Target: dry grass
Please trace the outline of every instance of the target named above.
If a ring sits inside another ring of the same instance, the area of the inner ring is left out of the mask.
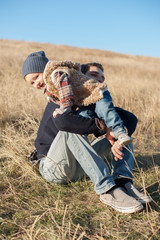
[[[0,177],[1,181],[0,185],[1,203],[0,222],[1,226],[0,231],[0,239],[48,240],[64,240],[62,239],[73,240],[88,239],[93,240],[116,239],[160,239],[159,211],[160,199],[159,200],[160,186],[159,182],[160,174],[160,86],[160,59],[125,55],[105,51],[77,48],[47,44],[34,43],[4,40],[0,40],[0,49],[1,53],[0,60],[0,78],[1,88],[0,111],[0,129],[1,133],[0,142]],[[37,91],[28,87],[23,80],[21,76],[21,67],[24,60],[29,53],[43,49],[50,59],[67,59],[84,63],[93,61],[97,61],[103,64],[108,85],[114,100],[115,105],[131,111],[138,117],[139,121],[136,132],[134,133],[135,159],[136,164],[134,169],[135,185],[146,190],[151,195],[153,202],[145,207],[145,210],[139,213],[128,215],[119,214],[112,209],[103,205],[94,192],[92,183],[88,180],[68,184],[63,186],[59,185],[52,185],[45,182],[38,173],[36,169],[29,164],[26,157],[33,149],[34,140],[41,117],[46,104],[46,100],[41,91]]]

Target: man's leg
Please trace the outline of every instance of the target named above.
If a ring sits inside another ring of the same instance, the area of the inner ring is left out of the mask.
[[[40,161],[39,170],[43,178],[47,180],[48,182],[65,184],[69,182],[70,181],[75,181],[81,179],[85,176],[85,173],[78,162],[75,158],[71,151],[69,149],[66,140],[65,136],[65,132],[63,132],[59,131],[50,148],[46,157],[42,158]]]
[[[112,177],[109,174],[108,170],[107,165],[104,161],[96,152],[92,146],[91,146],[86,137],[81,136],[81,135],[64,132],[59,132],[56,138],[53,142],[48,153],[46,158],[43,158],[40,162],[40,171],[43,177],[47,180],[51,182],[63,183],[67,182],[67,179],[74,180],[76,175],[78,177],[76,169],[74,166],[76,159],[89,177],[93,182],[96,193],[100,195],[100,200],[104,203],[112,207],[118,211],[123,212],[129,213],[141,210],[143,207],[140,203],[133,198],[129,196],[120,188],[115,188],[115,184]],[[76,157],[72,159],[68,158],[68,153],[70,156],[70,152],[72,153],[71,156]],[[62,152],[61,156],[58,155]]]
[[[130,144],[124,148],[123,149],[123,153],[124,155],[122,160],[115,161],[113,158],[112,165],[112,175],[114,179],[124,178],[129,179],[132,181],[133,177],[133,173],[132,175],[134,161],[133,152],[133,145],[132,143]]]
[[[133,145],[132,143],[126,148],[128,149],[123,148],[123,153],[124,155],[123,160],[115,161],[114,158],[111,162],[112,170],[112,175],[117,187],[122,187],[126,190],[127,194],[133,197],[142,203],[150,202],[151,200],[151,198],[145,194],[141,192],[140,192],[134,187],[133,182],[133,176],[132,174],[134,161],[133,152]],[[105,137],[101,139],[96,139],[91,143],[93,147],[101,157],[103,157],[107,156],[110,151],[111,146],[106,138]]]
[[[133,144],[131,143],[130,145],[125,148],[123,148],[123,152],[124,156],[122,160],[115,161],[113,157],[112,156],[111,167],[111,174],[117,186],[123,187],[125,183],[129,182],[133,182],[133,176],[132,174],[134,161],[133,154]],[[111,146],[108,140],[104,137],[102,139],[100,138],[93,140],[91,144],[92,146],[99,155],[103,158],[107,157],[108,155],[111,151]]]
[[[144,204],[145,203],[151,202],[151,198],[145,194],[139,191],[135,187],[133,184],[133,173],[132,175],[134,161],[133,152],[133,144],[131,143],[125,148],[123,148],[123,151],[124,155],[123,160],[115,161],[113,159],[112,164],[113,164],[112,171],[113,174],[112,174],[116,184],[119,187],[123,187],[129,195],[133,197],[139,201]]]
[[[109,156],[108,155],[111,151],[111,146],[109,142],[105,136],[101,136],[101,137],[96,138],[90,143],[91,145],[98,154],[100,156],[104,159],[105,156]]]
[[[112,188],[115,184],[112,177],[109,174],[108,168],[106,164],[100,156],[96,152],[91,146],[86,137],[76,134],[65,132],[60,131],[54,140],[47,155],[47,157],[43,158],[40,162],[40,173],[47,181],[57,183],[65,183],[70,180],[73,181],[82,178],[84,175],[84,170],[94,184],[94,188],[97,194],[101,194],[107,191]]]
[[[123,153],[124,155],[123,160],[121,160],[115,161],[112,157],[111,166],[111,170],[112,168],[111,174],[114,180],[122,178],[132,181],[133,177],[132,173],[133,169],[134,159],[132,154],[133,150],[133,145],[132,143],[126,148],[128,149],[123,148]],[[111,151],[111,146],[107,139],[104,137],[102,138],[98,138],[92,141],[91,144],[91,145],[99,155],[103,158],[108,155]]]

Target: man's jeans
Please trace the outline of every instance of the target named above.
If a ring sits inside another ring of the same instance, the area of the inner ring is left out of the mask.
[[[105,156],[110,152],[110,145],[108,141],[105,137],[100,139],[96,139],[91,143],[89,143],[88,139],[84,136],[67,132],[59,131],[50,148],[46,157],[42,158],[40,162],[39,169],[42,176],[45,179],[49,182],[56,183],[66,183],[70,181],[75,181],[84,177],[86,173],[93,183],[94,184],[94,188],[97,194],[102,194],[110,189],[115,186],[114,179],[121,178],[123,177],[132,179],[132,172],[133,164],[134,160],[131,153],[125,149],[123,150],[124,156],[123,160],[115,161],[114,159],[112,162],[112,177],[109,173],[109,170],[107,165],[103,158]],[[132,143],[130,146],[132,150]]]

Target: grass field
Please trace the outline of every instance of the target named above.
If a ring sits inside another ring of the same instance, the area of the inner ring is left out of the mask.
[[[17,41],[0,40],[0,81],[1,87],[0,110],[0,192],[1,199],[0,216],[0,239],[13,240],[78,240],[87,239],[92,240],[121,239],[160,239],[160,147],[160,59],[148,57],[125,55],[101,50],[85,49],[47,44]],[[46,98],[41,92],[29,87],[22,78],[21,73],[21,65],[30,52],[44,50],[49,59],[54,59],[59,60],[63,59],[77,61],[81,63],[92,62],[94,61],[99,62],[104,66],[107,83],[114,101],[114,105],[121,107],[132,112],[137,116],[139,121],[135,132],[133,136],[135,153],[134,182],[135,186],[148,192],[152,199],[152,203],[146,206],[140,213],[128,214],[121,214],[106,206],[99,201],[99,197],[95,193],[91,181],[87,179],[66,185],[52,185],[43,180],[35,167],[31,166],[27,159],[27,155],[34,149],[34,141],[40,120],[42,116],[46,103]]]

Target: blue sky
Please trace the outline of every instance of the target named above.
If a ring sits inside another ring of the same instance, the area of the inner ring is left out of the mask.
[[[88,48],[102,49],[127,54],[160,57],[160,0],[82,0],[78,1],[74,0],[0,0],[0,39],[9,39],[29,41],[67,45]]]

